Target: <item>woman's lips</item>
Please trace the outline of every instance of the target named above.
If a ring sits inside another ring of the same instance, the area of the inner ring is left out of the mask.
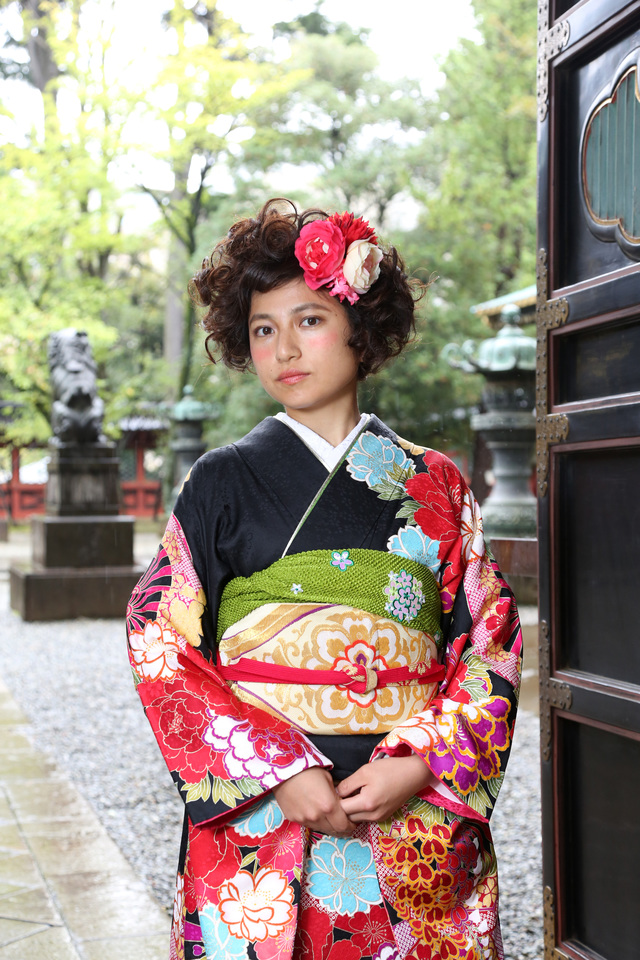
[[[295,370],[289,370],[291,371],[286,371],[277,378],[278,382],[289,384],[294,384],[299,382],[305,378],[308,374],[304,372]]]

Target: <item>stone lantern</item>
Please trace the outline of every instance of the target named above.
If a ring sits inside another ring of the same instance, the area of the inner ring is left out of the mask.
[[[495,484],[482,507],[485,531],[489,538],[528,538],[536,536],[536,500],[529,486],[535,452],[535,388],[536,340],[523,334],[519,326],[520,308],[512,303],[502,309],[500,316],[503,326],[495,336],[478,344],[470,340],[461,345],[448,343],[442,354],[450,365],[469,373],[479,373],[486,379],[482,395],[484,412],[473,414],[471,427],[482,434],[492,455]]]
[[[171,447],[175,454],[174,485],[171,497],[176,498],[187,475],[193,464],[205,451],[205,444],[202,437],[204,421],[213,416],[213,409],[208,405],[193,398],[193,388],[190,384],[183,387],[183,397],[176,402],[171,413],[171,418],[175,423],[174,438],[171,442]]]

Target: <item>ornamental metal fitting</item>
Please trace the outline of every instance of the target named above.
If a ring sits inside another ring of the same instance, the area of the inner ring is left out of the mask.
[[[548,372],[547,355],[549,331],[566,323],[569,316],[569,304],[565,298],[548,300],[548,284],[547,251],[542,248],[538,251],[536,270],[537,293],[536,308],[536,325],[537,329],[536,346],[536,469],[538,497],[542,498],[546,496],[548,488],[549,454],[549,446],[567,439],[569,431],[569,418],[563,414],[549,414],[548,409],[548,392],[547,388]]]
[[[557,948],[556,944],[555,929],[555,922],[554,899],[553,892],[549,886],[545,884],[544,891],[543,913],[544,931],[544,960],[569,960],[566,954]]]
[[[540,740],[541,754],[544,761],[548,762],[551,758],[552,731],[551,726],[551,709],[570,710],[572,702],[572,692],[570,686],[551,677],[550,631],[548,623],[542,619],[539,624],[539,662],[540,720]]]
[[[568,20],[559,21],[549,29],[549,0],[538,0],[538,31],[537,68],[537,96],[538,116],[539,122],[544,122],[548,114],[549,72],[549,60],[558,54],[568,43],[570,34],[570,28]]]

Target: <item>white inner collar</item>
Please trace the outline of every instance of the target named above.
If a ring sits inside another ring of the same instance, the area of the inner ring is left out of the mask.
[[[369,414],[362,413],[357,424],[343,441],[335,447],[314,431],[297,421],[284,412],[278,412],[275,417],[294,431],[305,444],[323,464],[328,471],[332,471],[365,423],[369,418]]]

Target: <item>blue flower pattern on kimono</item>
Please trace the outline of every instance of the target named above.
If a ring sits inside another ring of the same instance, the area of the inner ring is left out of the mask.
[[[248,960],[248,940],[236,938],[231,932],[228,926],[222,921],[218,907],[212,903],[208,903],[205,907],[200,909],[199,914],[203,940],[205,945],[207,958],[223,957],[227,960]]]
[[[331,911],[351,916],[382,900],[371,847],[356,839],[348,839],[325,836],[312,850],[310,861],[306,876],[309,893]]]
[[[438,554],[440,546],[440,541],[433,540],[428,537],[418,528],[411,525],[407,525],[399,530],[397,534],[392,536],[387,543],[387,548],[391,553],[408,558],[426,566],[437,576],[441,563]]]
[[[252,807],[250,812],[242,814],[229,822],[238,835],[252,837],[263,837],[275,830],[284,822],[284,816],[273,794],[269,793]]]
[[[369,486],[374,487],[389,479],[390,474],[413,468],[413,461],[406,456],[402,449],[393,443],[390,439],[365,432],[354,445],[347,458],[347,468],[350,474],[357,480],[366,482]]]

